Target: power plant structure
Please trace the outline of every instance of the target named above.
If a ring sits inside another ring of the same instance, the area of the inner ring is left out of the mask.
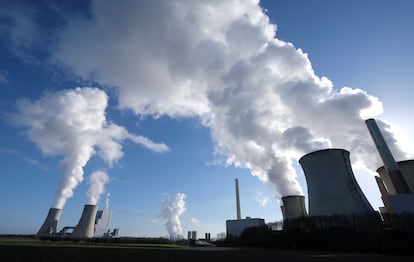
[[[86,204],[84,207],[83,211],[78,224],[77,224],[73,230],[72,237],[79,238],[90,238],[94,236],[94,232],[95,220],[97,212],[98,207],[99,206],[95,205]]]
[[[112,211],[108,210],[98,210],[96,214],[94,230],[94,237],[105,237],[109,236],[109,230],[108,230],[112,215]]]
[[[309,208],[309,216],[323,216],[346,215],[357,215],[372,214],[374,210],[366,198],[359,186],[353,174],[349,157],[350,153],[346,150],[342,149],[326,149],[309,153],[301,158],[299,162],[304,172],[306,179],[308,188]]]
[[[307,216],[307,212],[306,210],[304,196],[300,195],[289,195],[291,196],[286,196],[282,197],[282,200],[283,204],[281,207],[282,214],[283,216],[283,220],[293,219],[298,218],[302,218]]]
[[[226,220],[226,233],[228,238],[235,238],[240,237],[240,236],[244,230],[251,227],[255,227],[263,225],[265,225],[265,220],[260,218],[254,218],[246,217],[246,219],[242,219],[241,216],[240,199],[239,188],[238,179],[235,179],[236,199],[236,213],[237,219],[233,220]]]
[[[57,227],[62,211],[62,209],[54,208],[50,208],[46,218],[44,222],[39,230],[37,234],[39,236],[48,236],[55,235],[57,232]]]
[[[387,217],[388,215],[408,213],[414,213],[414,160],[411,160],[396,162],[375,120],[376,119],[367,119],[365,122],[382,160],[385,165],[376,170],[379,175],[376,179],[384,203],[384,207],[380,208],[383,217]]]
[[[406,160],[402,161],[398,161],[397,164],[402,174],[403,179],[405,180],[408,186],[410,193],[414,193],[414,160]],[[379,175],[385,184],[386,186],[387,191],[389,195],[394,195],[398,194],[385,166],[380,166],[376,171]]]
[[[235,179],[235,183],[236,195],[236,205],[237,215],[237,219],[240,220],[241,218],[240,202],[239,189],[238,179]]]
[[[94,238],[109,237],[117,237],[119,232],[119,228],[116,228],[111,232],[108,227],[112,216],[112,211],[108,210],[96,210],[98,209],[97,205],[85,205],[78,223],[75,227],[71,226],[65,226],[59,232],[57,229],[57,225],[62,213],[62,209],[54,208],[50,208],[47,216],[36,236],[43,237],[61,237],[84,238],[89,238],[96,237]]]
[[[301,219],[307,217],[307,212],[306,210],[304,196],[300,195],[288,195],[290,196],[285,196],[281,198],[283,205],[282,203],[281,208],[283,219],[283,230],[294,230],[303,228],[303,223],[301,223]]]
[[[399,167],[386,143],[380,130],[374,119],[369,119],[365,121],[365,122],[382,160],[387,173],[396,193],[399,194],[410,193],[410,190],[406,181],[405,180]]]

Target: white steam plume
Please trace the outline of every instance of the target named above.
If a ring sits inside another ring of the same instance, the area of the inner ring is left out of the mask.
[[[161,202],[161,216],[164,221],[164,225],[166,226],[167,231],[169,234],[171,239],[175,240],[182,236],[182,229],[180,220],[180,216],[186,211],[185,204],[185,193],[178,193],[174,196],[166,196]]]
[[[110,180],[108,174],[102,171],[95,171],[95,172],[91,174],[89,182],[90,183],[90,187],[88,191],[87,192],[88,200],[88,204],[96,205],[97,204],[99,200],[101,195],[105,192],[105,184]]]
[[[62,208],[68,198],[72,197],[74,188],[83,180],[83,169],[93,154],[98,154],[109,166],[123,156],[121,141],[129,139],[151,150],[159,152],[167,151],[168,147],[164,144],[157,144],[144,137],[131,134],[123,127],[107,121],[105,113],[108,98],[105,92],[99,89],[86,87],[60,91],[48,94],[37,101],[32,102],[27,99],[22,99],[17,102],[18,113],[13,116],[17,123],[27,127],[27,133],[31,141],[35,143],[45,155],[63,155],[61,162],[65,172],[60,182],[56,195],[53,207]]]
[[[276,39],[276,26],[272,25],[257,0],[234,1],[188,1],[184,0],[152,1],[123,1],[121,5],[113,1],[92,1],[90,16],[70,21],[64,31],[60,32],[58,46],[53,55],[54,61],[70,69],[79,76],[118,89],[120,107],[131,109],[138,115],[166,115],[173,117],[198,116],[205,126],[210,128],[217,152],[226,156],[228,164],[250,169],[251,173],[270,185],[278,195],[302,194],[292,163],[304,154],[314,150],[330,147],[338,147],[350,150],[353,162],[374,170],[380,165],[380,159],[362,119],[380,115],[383,111],[381,102],[363,90],[347,87],[335,88],[328,78],[316,75],[306,54],[292,44]],[[380,121],[378,125],[389,126],[383,131],[397,160],[407,155],[396,147],[396,139],[390,129],[390,124]]]
[[[111,195],[110,193],[107,193],[106,198],[106,210],[109,210],[110,199]]]

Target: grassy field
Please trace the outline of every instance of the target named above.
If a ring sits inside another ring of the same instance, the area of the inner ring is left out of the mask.
[[[195,261],[200,262],[207,261],[211,262],[228,261],[235,261],[239,262],[250,261],[334,261],[351,261],[355,262],[362,261],[366,262],[397,261],[413,261],[414,257],[402,256],[388,256],[373,254],[339,253],[337,252],[322,252],[299,250],[295,250],[247,248],[205,247],[191,247],[171,244],[119,243],[103,243],[83,242],[61,241],[42,241],[29,237],[0,237],[0,249],[1,261],[59,261],[63,262],[70,261],[127,261]]]

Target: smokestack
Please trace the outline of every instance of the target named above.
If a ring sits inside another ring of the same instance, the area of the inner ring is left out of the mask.
[[[400,169],[386,143],[379,128],[374,119],[367,119],[365,122],[372,137],[382,160],[387,171],[394,186],[397,193],[410,193],[410,190],[406,182],[403,177]]]
[[[61,215],[62,209],[52,208],[50,208],[47,216],[43,224],[39,230],[37,234],[37,235],[41,236],[52,235],[56,234],[57,229],[57,225]]]
[[[237,216],[237,220],[240,220],[241,218],[240,204],[239,189],[238,180],[236,177],[235,181],[236,195],[236,200]]]
[[[81,216],[78,224],[74,229],[72,235],[73,237],[80,238],[90,238],[94,236],[94,230],[95,220],[97,212],[98,207],[99,206],[95,205],[86,204],[84,207],[83,212]]]
[[[363,214],[372,213],[373,209],[360,188],[355,178],[352,170],[348,151],[341,149],[326,149],[310,153],[302,157],[299,161],[307,181],[309,204],[309,216],[328,216],[346,214],[344,215],[357,214]]]
[[[283,216],[284,220],[289,219],[305,217],[307,216],[306,208],[305,207],[304,196],[298,195],[291,195],[293,196],[288,196],[282,197],[283,206],[281,206]]]

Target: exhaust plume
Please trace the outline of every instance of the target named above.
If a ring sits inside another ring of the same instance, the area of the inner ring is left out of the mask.
[[[121,141],[128,139],[149,149],[158,152],[164,152],[169,149],[166,145],[153,142],[147,138],[131,134],[123,127],[107,121],[105,113],[108,97],[105,92],[99,89],[87,87],[63,90],[48,94],[38,100],[33,102],[27,99],[17,100],[17,113],[13,115],[14,120],[19,124],[27,127],[27,134],[32,142],[36,144],[45,155],[59,155],[64,157],[60,162],[64,169],[64,173],[57,190],[53,207],[62,209],[67,199],[73,196],[73,191],[78,184],[83,181],[83,169],[93,155],[97,154],[110,166],[123,156]]]
[[[98,205],[97,204],[100,198],[101,194],[105,192],[105,184],[110,180],[108,174],[102,171],[97,171],[91,174],[89,184],[90,182],[90,187],[88,191],[87,192],[88,200],[88,204],[94,205]]]
[[[180,220],[180,216],[186,211],[185,204],[185,194],[181,193],[178,193],[174,196],[166,196],[161,202],[161,216],[164,220],[164,224],[169,234],[171,239],[175,240],[182,236],[182,229]]]
[[[106,210],[109,210],[109,206],[111,194],[109,193],[107,193],[106,198]]]
[[[79,76],[116,89],[120,108],[129,109],[141,116],[198,117],[203,124],[210,129],[216,152],[224,156],[227,164],[249,169],[253,175],[269,185],[279,196],[302,194],[293,165],[301,156],[314,150],[332,147],[344,148],[352,152],[354,164],[374,170],[381,164],[362,119],[381,115],[383,110],[381,101],[363,90],[349,87],[335,87],[327,77],[316,75],[306,53],[292,44],[276,38],[276,25],[270,24],[269,19],[256,0],[244,1],[193,1],[173,0],[168,1],[123,1],[122,5],[112,1],[91,1],[90,15],[69,21],[58,37],[57,49],[53,50],[53,61]],[[384,134],[394,155],[398,159],[407,155],[397,147],[395,135],[386,127]],[[91,148],[86,146],[82,151],[84,155],[91,155]],[[388,123],[380,121],[380,125],[391,127]]]

